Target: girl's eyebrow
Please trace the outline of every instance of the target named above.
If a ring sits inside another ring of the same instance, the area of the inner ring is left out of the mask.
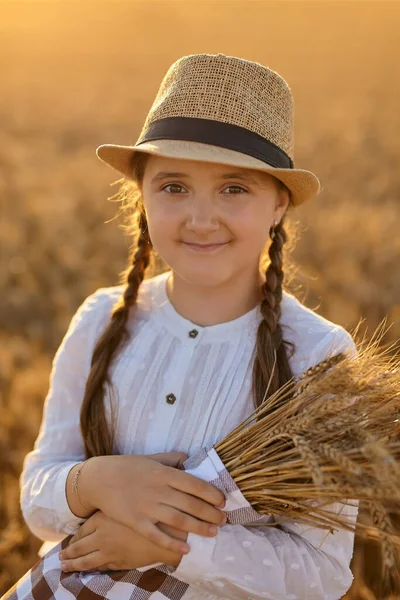
[[[231,172],[229,173],[225,173],[219,176],[222,179],[228,179],[232,178],[241,179],[252,183],[258,186],[259,182],[249,174],[246,174],[242,172]],[[181,178],[191,178],[188,174],[180,172],[170,172],[160,171],[151,181],[151,183],[155,183],[166,178],[174,177]]]

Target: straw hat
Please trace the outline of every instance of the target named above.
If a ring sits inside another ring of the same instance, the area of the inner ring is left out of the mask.
[[[163,79],[137,141],[134,145],[103,144],[95,152],[100,159],[132,180],[132,164],[139,151],[166,157],[220,163],[268,172],[286,184],[291,191],[293,204],[298,205],[316,196],[321,189],[319,180],[311,171],[293,168],[294,119],[293,98],[289,85],[278,73],[256,62],[219,53],[215,54],[194,54],[182,57],[171,65]]]

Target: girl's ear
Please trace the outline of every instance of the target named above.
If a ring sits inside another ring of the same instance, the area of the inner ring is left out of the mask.
[[[288,190],[285,188],[278,190],[277,198],[275,206],[275,219],[279,222],[282,218],[290,202],[290,198]]]

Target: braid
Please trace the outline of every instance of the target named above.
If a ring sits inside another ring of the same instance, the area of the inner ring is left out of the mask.
[[[282,330],[280,324],[282,292],[282,285],[284,276],[283,267],[283,246],[287,239],[287,235],[283,225],[284,217],[275,228],[275,235],[269,249],[270,263],[266,271],[265,281],[262,286],[263,299],[260,305],[261,312],[263,319],[258,327],[256,342],[256,352],[253,370],[253,386],[255,402],[255,408],[263,402],[267,387],[269,382],[269,387],[266,397],[267,398],[293,377],[286,352],[285,344],[293,347],[292,342],[287,342],[282,339]],[[276,364],[274,369],[275,356],[276,352]]]
[[[144,278],[145,271],[149,265],[151,254],[151,244],[148,232],[147,220],[143,211],[140,211],[138,219],[138,223],[139,233],[137,249],[134,255],[132,263],[132,267],[127,274],[127,285],[122,298],[114,309],[114,314],[119,311],[127,315],[129,308],[135,304],[139,287]]]
[[[122,296],[113,308],[110,321],[95,346],[91,363],[91,367],[81,408],[80,424],[82,436],[84,441],[86,458],[103,455],[112,454],[115,433],[114,422],[115,416],[112,412],[112,425],[110,430],[107,421],[104,403],[104,384],[108,384],[111,390],[112,386],[108,372],[112,360],[129,336],[126,326],[130,310],[135,306],[140,285],[144,278],[145,272],[149,264],[152,252],[152,245],[149,237],[146,217],[144,211],[140,210],[138,221],[139,234],[137,242],[137,247],[132,258],[132,265],[123,273],[127,284]]]

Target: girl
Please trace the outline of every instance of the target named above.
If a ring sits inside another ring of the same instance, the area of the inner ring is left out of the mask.
[[[338,599],[350,588],[354,534],[343,531],[328,532],[289,521],[280,527],[252,526],[244,520],[226,525],[223,495],[213,478],[180,470],[183,461],[222,439],[250,414],[252,410],[287,381],[338,350],[356,352],[352,337],[341,327],[319,316],[283,288],[283,252],[287,236],[284,225],[288,211],[319,194],[319,181],[312,172],[293,168],[293,100],[290,88],[279,74],[256,62],[221,54],[194,54],[178,59],[166,73],[135,146],[103,145],[96,150],[99,158],[128,178],[121,195],[137,216],[137,244],[121,285],[98,289],[79,307],[55,356],[41,427],[34,449],[26,456],[21,477],[21,507],[28,527],[39,539],[57,542],[73,534],[60,555],[51,549],[43,558],[47,584],[25,577],[15,598],[65,597],[66,590],[77,597],[81,592],[109,598],[259,599]],[[150,261],[156,252],[168,269],[145,280]],[[357,507],[333,506],[357,519]],[[240,493],[237,500],[238,515],[246,505]],[[269,257],[268,268],[262,268],[265,252]]]

